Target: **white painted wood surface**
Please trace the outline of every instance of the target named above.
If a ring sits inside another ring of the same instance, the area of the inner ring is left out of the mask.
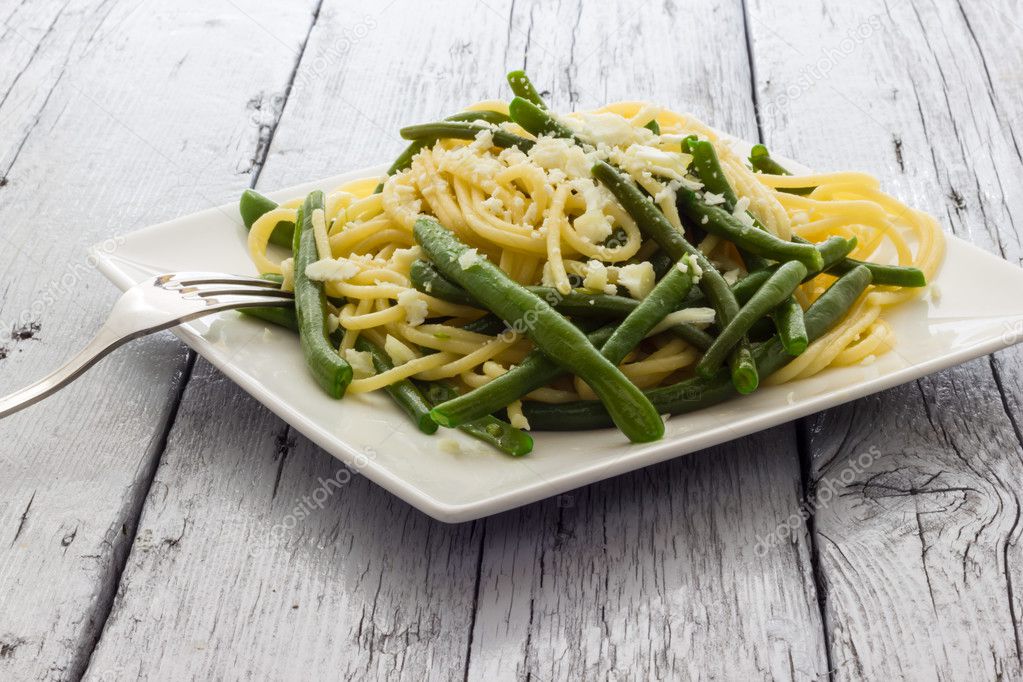
[[[817,416],[805,425],[815,487],[837,489],[829,504],[821,504],[813,520],[832,665],[840,679],[1018,679],[1023,673],[1023,652],[1020,647],[1020,492],[1023,480],[1020,398],[1021,351],[1012,349]],[[1018,264],[1022,262],[1023,160],[1016,140],[1023,84],[1018,46],[1023,33],[1011,3],[828,3],[828,12],[803,12],[803,3],[762,1],[750,8],[759,97],[768,143],[819,168],[858,168],[878,174],[900,196],[939,215],[946,229]]]
[[[1013,350],[822,415],[475,523],[451,526],[436,523],[362,479],[294,433],[200,359],[193,368],[181,345],[165,334],[120,352],[64,393],[0,425],[0,677],[7,679],[467,678],[815,678],[1020,677],[1019,533],[1021,354]],[[268,189],[391,158],[401,147],[399,125],[434,118],[473,100],[504,95],[503,72],[524,65],[559,110],[644,97],[689,111],[747,138],[757,137],[756,102],[766,142],[819,168],[861,167],[980,246],[1020,262],[1021,158],[1014,130],[1022,119],[1019,36],[1012,3],[804,3],[714,0],[680,3],[410,3],[179,3],[169,6],[71,1],[66,5],[1,3],[0,148],[3,286],[0,319],[41,323],[36,339],[1,341],[0,386],[18,386],[67,355],[104,314],[115,293],[83,261],[85,245],[232,198],[253,180]],[[805,480],[818,494],[866,452],[870,463],[763,557],[756,545],[800,510]],[[75,272],[76,295],[41,299]],[[40,226],[61,240],[36,238]],[[858,26],[866,36],[843,43]]]
[[[86,247],[105,240],[107,250],[117,250],[117,235],[228,200],[249,184],[261,136],[251,122],[251,101],[262,92],[282,87],[290,75],[289,51],[280,45],[245,47],[254,24],[236,11],[212,12],[208,2],[181,2],[162,7],[129,2],[71,2],[3,3],[0,70],[0,264],[3,294],[0,303],[0,385],[4,391],[27,384],[68,358],[101,323],[117,294],[86,259]],[[0,679],[75,679],[83,673],[106,618],[132,536],[190,366],[184,347],[166,333],[123,349],[58,396],[0,423]],[[280,37],[297,49],[308,27],[307,13],[295,6],[249,11],[263,22],[277,24]],[[221,51],[223,43],[237,46],[231,53]]]

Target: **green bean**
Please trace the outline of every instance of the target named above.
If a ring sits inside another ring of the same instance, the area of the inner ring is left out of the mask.
[[[454,427],[500,410],[529,393],[545,386],[564,374],[564,369],[539,350],[533,350],[519,363],[500,376],[477,388],[438,405],[431,412],[432,419],[445,426]],[[596,347],[601,346],[613,333],[615,327],[608,325],[588,334],[587,338]]]
[[[515,328],[520,327],[540,350],[586,382],[605,403],[616,424],[631,441],[640,442],[656,440],[663,436],[663,421],[637,387],[633,384],[588,341],[583,333],[542,300],[509,278],[504,272],[458,240],[453,233],[429,218],[420,218],[414,225],[414,237],[442,273],[471,292],[484,305]]]
[[[745,225],[725,209],[707,204],[692,191],[681,187],[678,193],[678,203],[686,217],[706,231],[722,237],[732,242],[739,247],[764,258],[779,261],[795,260],[801,262],[808,271],[819,270],[823,264],[823,257],[814,246],[780,239],[769,232]]]
[[[448,403],[435,407],[432,413],[435,420],[446,426],[452,426],[498,410],[532,391],[549,383],[564,373],[557,364],[540,352],[534,351],[521,363],[504,374]],[[654,288],[620,325],[604,327],[586,336],[609,362],[617,366],[665,316],[674,311],[692,285],[692,268],[685,262],[687,270],[673,268]]]
[[[791,296],[773,311],[771,315],[780,340],[787,353],[793,356],[797,356],[805,352],[808,345],[803,308],[794,297]]]
[[[556,119],[547,111],[520,97],[516,97],[509,103],[509,113],[513,121],[530,133],[537,137],[546,136],[569,139],[580,145],[584,144],[572,130]]]
[[[655,277],[658,280],[666,274],[675,263],[668,254],[659,248],[649,259],[654,271]],[[627,263],[639,263],[643,261],[638,259],[630,259]]]
[[[490,336],[495,336],[505,332],[508,328],[505,322],[491,312],[485,315],[467,323],[461,328],[467,331]]]
[[[873,284],[881,286],[920,287],[926,286],[926,278],[921,270],[913,267],[901,266],[881,265],[850,258],[846,258],[826,269],[829,274],[841,276],[860,266],[866,266],[871,272]],[[789,171],[772,159],[764,145],[755,145],[751,153],[750,162],[755,170],[777,175],[792,175]],[[795,194],[809,194],[815,187],[807,188],[786,188],[778,190]],[[806,241],[794,236],[793,241],[802,242]]]
[[[523,70],[515,70],[507,73],[507,80],[514,94],[518,97],[525,99],[541,109],[548,109],[541,96]]]
[[[529,434],[512,426],[506,422],[489,414],[478,419],[461,424],[458,429],[469,435],[492,445],[509,455],[517,457],[525,455],[532,451],[533,439]],[[434,405],[446,402],[458,396],[458,391],[446,381],[425,382],[424,389],[427,400]]]
[[[272,273],[261,273],[259,276],[260,279],[267,281],[272,282],[278,285],[279,287],[283,285],[284,278],[282,274]],[[289,243],[289,248],[291,245]]]
[[[730,210],[734,210],[738,197],[725,176],[715,149],[712,143],[706,140],[700,140],[693,135],[684,140],[685,148],[693,157],[692,167],[703,186],[705,191],[720,195],[724,198],[726,207]]]
[[[489,110],[463,111],[444,118],[446,121],[467,122],[480,121],[494,125],[507,122],[511,119],[509,116],[500,112]]]
[[[692,264],[693,256],[686,255],[679,261],[678,266],[671,269],[629,315],[601,348],[601,352],[612,364],[619,365],[627,354],[632,351],[647,334],[669,314],[676,310],[692,286],[694,268]]]
[[[639,304],[637,300],[617,295],[595,294],[572,291],[568,294],[562,294],[552,287],[526,286],[527,290],[540,297],[560,313],[578,318],[623,318],[632,312]],[[443,277],[431,263],[418,259],[411,265],[411,282],[417,290],[450,302],[476,307],[483,306],[466,291]],[[713,341],[711,336],[690,324],[679,323],[667,329],[701,351],[707,349]]]
[[[753,145],[749,159],[750,164],[755,171],[759,171],[766,174],[779,175],[790,175],[792,174],[771,157],[766,147],[761,144]],[[787,193],[801,195],[807,195],[813,191],[816,187],[803,187],[799,188],[784,188],[778,190]]]
[[[724,198],[724,206],[730,212],[734,212],[738,199],[723,170],[713,144],[706,140],[699,140],[694,135],[685,139],[687,149],[693,157],[693,166],[699,179],[703,185],[705,191],[720,195]],[[744,249],[739,250],[748,272],[766,267],[767,263],[763,258]],[[754,217],[754,225],[759,229],[764,229]]]
[[[242,194],[239,201],[239,211],[246,229],[250,230],[253,224],[263,215],[279,206],[276,202],[252,189],[247,189]],[[275,226],[269,239],[271,243],[287,248],[291,248],[293,239],[294,227],[294,222],[280,220]]]
[[[740,305],[746,303],[763,284],[781,265],[775,264],[764,269],[751,272],[731,286],[732,291]],[[845,239],[838,236],[832,236],[817,246],[824,260],[824,270],[841,260],[856,246],[856,238]],[[686,298],[685,307],[693,307],[704,303],[705,299],[700,291],[695,290]],[[804,282],[818,275],[820,271],[809,271]]]
[[[443,121],[409,126],[401,129],[400,134],[404,139],[417,140],[425,138],[434,139],[460,139],[473,140],[481,131],[489,131],[492,135],[494,146],[503,148],[516,147],[526,153],[533,147],[534,141],[519,136],[502,129],[479,123]]]
[[[412,420],[422,433],[432,434],[437,431],[438,425],[430,416],[430,407],[417,386],[407,379],[402,379],[383,388],[392,399]],[[360,335],[355,342],[355,350],[362,352],[370,353],[375,370],[379,374],[394,368],[392,360],[383,349],[368,339],[364,335]]]
[[[828,273],[837,276],[841,276],[858,267],[865,267],[870,271],[873,278],[873,283],[880,286],[917,287],[926,286],[927,282],[924,273],[916,267],[887,265],[882,265],[850,258],[845,258],[827,270]]]
[[[253,317],[298,332],[298,321],[293,307],[246,307],[237,309],[239,312],[247,316]]]
[[[420,138],[409,144],[386,171],[388,177],[408,168],[411,164],[413,157],[423,149],[435,143],[437,139]],[[484,110],[480,111],[466,111],[447,117],[445,121],[459,121],[463,122],[480,121],[496,125],[500,123],[510,121],[509,117],[499,112]],[[384,183],[382,182],[375,188],[374,193],[380,193],[383,189]]]
[[[723,368],[711,379],[696,377],[667,386],[644,391],[657,409],[663,413],[678,414],[690,412],[719,403],[734,396],[736,391]],[[805,315],[808,340],[812,343],[837,324],[846,314],[860,295],[871,282],[871,274],[867,268],[860,267],[854,269],[839,279],[810,306]],[[526,402],[523,411],[534,430],[587,430],[611,426],[610,417],[598,401],[576,401],[571,403],[551,404]],[[766,376],[773,374],[793,360],[776,337],[756,347],[754,354],[759,369]]]
[[[697,374],[705,378],[712,376],[721,365],[729,352],[745,335],[755,322],[769,314],[774,309],[791,296],[806,274],[806,267],[796,261],[790,261],[785,263],[764,283],[731,321],[722,329],[711,347],[704,355],[696,367]]]
[[[826,259],[822,270],[837,277],[844,275],[859,266],[863,266],[870,270],[872,277],[872,284],[880,286],[919,287],[926,286],[926,278],[922,271],[914,267],[907,266],[882,265],[847,257],[847,254],[855,248],[856,239],[852,236],[850,247],[841,258],[837,257],[837,251],[830,254],[824,252],[825,242],[817,246]],[[793,241],[804,244],[812,243],[793,234]],[[832,236],[828,241],[839,239]]]
[[[332,397],[337,399],[343,396],[352,378],[352,369],[330,342],[327,318],[327,302],[323,283],[311,280],[306,275],[306,268],[319,259],[313,228],[313,216],[315,212],[324,210],[323,192],[315,191],[309,194],[299,212],[295,230],[293,247],[294,259],[294,298],[302,349],[311,372],[323,389]]]
[[[417,259],[410,265],[410,279],[414,288],[421,292],[449,302],[467,306],[481,307],[478,301],[473,297],[466,290],[443,277],[433,264],[425,260]]]
[[[715,310],[719,327],[725,327],[739,311],[739,306],[726,281],[705,255],[686,240],[682,232],[674,228],[653,202],[648,199],[632,181],[606,162],[599,161],[592,168],[592,175],[608,188],[646,236],[655,240],[666,253],[677,261],[688,253],[702,272],[699,285]],[[757,374],[747,345],[744,341],[732,356],[731,363],[733,380],[741,390],[753,390],[758,383]]]

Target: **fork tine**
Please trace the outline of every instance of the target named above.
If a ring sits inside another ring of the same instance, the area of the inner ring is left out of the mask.
[[[208,306],[205,310],[197,311],[199,315],[205,315],[221,309],[227,310],[243,307],[286,307],[294,304],[290,298],[271,296],[260,296],[248,294],[239,295],[228,292],[216,297],[203,297],[203,302]]]
[[[293,292],[276,289],[251,289],[241,288],[217,289],[203,289],[196,287],[192,287],[182,290],[182,293],[194,294],[204,298],[233,295],[240,296],[265,296],[291,300],[293,297]]]
[[[192,286],[204,284],[230,284],[249,285],[264,288],[280,288],[278,283],[260,278],[234,275],[223,273],[184,272],[167,276],[167,278],[160,283],[165,286],[172,283],[182,286]]]

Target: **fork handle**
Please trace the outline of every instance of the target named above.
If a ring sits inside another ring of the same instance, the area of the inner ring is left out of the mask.
[[[108,327],[104,325],[88,345],[61,367],[38,381],[22,389],[0,399],[0,419],[35,403],[64,387],[113,350],[120,346],[132,337],[121,337]]]

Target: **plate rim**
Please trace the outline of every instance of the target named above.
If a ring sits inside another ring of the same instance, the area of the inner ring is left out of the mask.
[[[456,503],[448,502],[411,483],[396,472],[363,456],[354,446],[328,432],[288,402],[277,398],[237,364],[230,361],[197,330],[186,324],[170,330],[179,338],[269,410],[336,458],[407,503],[441,522],[456,523],[474,520],[522,506],[587,485],[750,435],[796,419],[864,397],[1014,345],[1023,339],[1009,340],[1004,336],[984,339],[951,350],[949,354],[912,364],[870,379],[757,413],[750,422],[738,430],[725,424],[684,436],[684,445],[677,439],[642,445],[642,452],[629,453],[633,446],[623,444],[621,456],[543,478],[472,501]],[[387,164],[380,164],[265,193],[272,198],[288,198],[317,188],[330,189],[348,181],[383,174]],[[228,203],[145,227],[122,235],[124,239],[172,229],[178,224],[203,220],[212,215],[227,216],[241,228],[242,224],[236,203]],[[122,291],[136,283],[117,263],[135,262],[108,252],[102,242],[90,247],[89,252],[100,272]],[[946,253],[962,249],[1012,266],[1013,264],[945,231]],[[738,395],[727,402],[733,403],[744,399]]]

